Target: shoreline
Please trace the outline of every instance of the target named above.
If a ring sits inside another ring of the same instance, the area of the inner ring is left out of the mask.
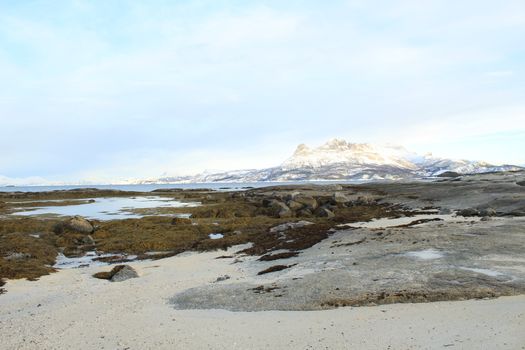
[[[139,261],[130,263],[140,274],[139,278],[113,284],[90,276],[101,267],[62,270],[33,282],[23,280],[9,281],[5,287],[9,292],[1,297],[0,334],[5,348],[20,349],[171,349],[175,348],[202,349],[325,348],[334,349],[353,348],[368,349],[387,348],[394,349],[459,347],[463,349],[495,348],[502,349],[522,349],[525,341],[525,295],[502,297],[495,299],[353,307],[316,311],[282,311],[236,312],[221,310],[176,310],[167,300],[177,292],[203,284],[212,284],[216,277],[227,273],[232,279],[220,283],[232,283],[252,279],[241,267],[216,258],[225,252],[190,253],[155,261]]]

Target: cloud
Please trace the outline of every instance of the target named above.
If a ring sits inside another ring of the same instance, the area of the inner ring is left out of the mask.
[[[86,1],[0,5],[0,126],[7,131],[0,140],[0,173],[13,177],[37,175],[59,179],[110,174],[115,177],[139,174],[153,177],[159,172],[189,173],[209,168],[229,169],[279,164],[298,143],[322,142],[338,134],[350,140],[406,143],[420,148],[445,149],[449,140],[466,140],[486,135],[524,129],[521,112],[525,88],[521,82],[523,67],[520,48],[525,28],[523,1],[490,2],[410,1],[389,2],[344,1],[319,4],[310,1],[302,4],[268,1],[263,5],[246,2],[171,2],[95,3]]]

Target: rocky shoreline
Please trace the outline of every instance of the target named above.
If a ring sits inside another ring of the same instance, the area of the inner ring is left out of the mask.
[[[164,258],[190,251],[211,251],[242,247],[220,259],[240,267],[256,280],[249,283],[230,280],[196,287],[173,296],[170,302],[178,309],[218,308],[236,311],[283,310],[312,310],[349,306],[494,297],[525,293],[525,258],[522,248],[525,244],[525,172],[507,172],[446,178],[430,182],[373,183],[358,185],[309,185],[268,187],[231,192],[219,192],[207,190],[157,190],[154,194],[175,200],[202,203],[196,207],[139,209],[145,216],[138,219],[100,221],[81,218],[38,217],[19,217],[10,215],[14,207],[13,198],[29,207],[35,200],[52,201],[58,206],[63,199],[68,206],[72,200],[112,196],[136,196],[145,194],[116,191],[81,190],[40,193],[0,193],[0,210],[3,216],[0,220],[0,279],[8,281],[15,278],[35,279],[57,270],[53,266],[59,253],[70,259],[95,253],[94,259],[103,265]],[[429,251],[431,258],[424,257]]]

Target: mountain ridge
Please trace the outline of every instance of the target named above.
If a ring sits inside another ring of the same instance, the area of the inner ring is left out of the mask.
[[[248,169],[228,171],[213,173],[203,173],[192,176],[168,176],[142,181],[140,183],[223,182],[250,182],[271,181],[275,182],[328,180],[398,180],[434,177],[444,172],[449,171],[461,174],[500,171],[520,170],[524,168],[513,165],[493,165],[486,162],[452,159],[435,157],[430,154],[421,155],[410,151],[399,145],[378,145],[367,143],[353,143],[340,139],[334,138],[318,147],[310,147],[303,143],[297,146],[293,154],[278,166],[261,169]]]

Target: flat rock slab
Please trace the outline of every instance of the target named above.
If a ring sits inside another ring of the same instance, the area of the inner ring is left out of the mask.
[[[304,251],[298,256],[283,260],[288,265],[295,265],[287,269],[245,281],[220,285],[216,284],[197,287],[179,293],[169,300],[178,309],[224,309],[234,311],[293,310],[315,310],[346,306],[355,306],[407,302],[422,302],[487,298],[525,293],[525,218],[500,218],[489,221],[457,222],[432,221],[412,227],[381,230],[364,228],[338,231],[329,238]],[[243,266],[251,275],[276,264],[272,261],[247,261]]]

